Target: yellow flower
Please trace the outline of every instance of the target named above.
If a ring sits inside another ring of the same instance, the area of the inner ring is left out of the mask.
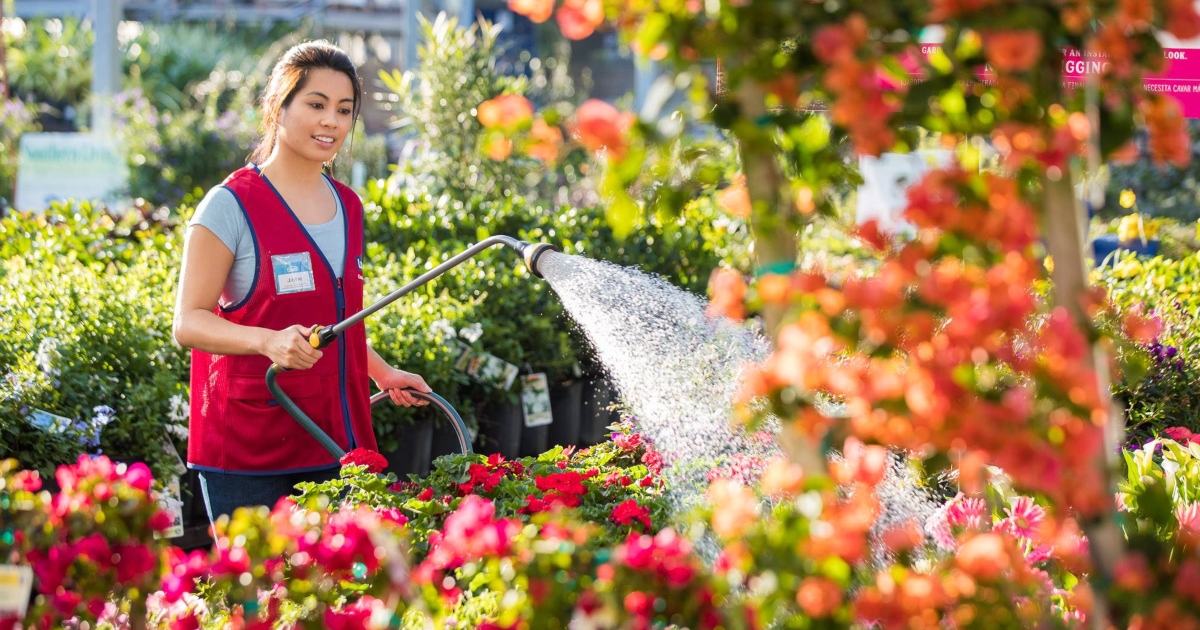
[[[1126,209],[1132,208],[1136,202],[1136,195],[1131,189],[1126,189],[1121,191],[1119,198],[1119,204]]]
[[[1113,275],[1119,278],[1126,279],[1137,275],[1143,271],[1141,263],[1135,257],[1129,257],[1122,260],[1114,267]]]
[[[1044,267],[1048,273],[1053,274],[1054,270],[1054,261],[1052,256],[1047,255],[1044,260]]]
[[[1122,217],[1118,227],[1118,239],[1122,242],[1130,242],[1144,238],[1150,235],[1146,233],[1145,226],[1139,213],[1136,213]]]

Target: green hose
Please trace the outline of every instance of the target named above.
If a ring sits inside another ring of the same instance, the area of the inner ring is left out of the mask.
[[[305,413],[295,403],[282,389],[277,382],[277,376],[283,369],[273,364],[266,374],[266,384],[274,399],[314,438],[338,461],[347,453]],[[447,416],[456,433],[460,449],[463,454],[473,454],[466,424],[458,413],[444,398],[433,392],[423,392],[412,389],[406,389],[407,392],[416,397],[430,402]],[[370,399],[373,406],[388,398],[388,392],[380,392]]]

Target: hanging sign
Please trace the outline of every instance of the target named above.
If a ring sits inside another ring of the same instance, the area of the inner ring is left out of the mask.
[[[1163,53],[1166,60],[1165,69],[1159,73],[1149,74],[1143,79],[1144,89],[1149,92],[1171,94],[1181,105],[1183,113],[1187,118],[1200,118],[1200,49],[1178,48],[1164,48]],[[1063,49],[1063,86],[1069,88],[1084,88],[1089,74],[1097,74],[1105,69],[1109,63],[1106,56],[1097,53],[1081,51],[1074,49]],[[979,80],[985,84],[994,81],[995,75],[990,67],[985,66],[976,73]],[[927,56],[940,52],[940,43],[922,43],[921,53]]]

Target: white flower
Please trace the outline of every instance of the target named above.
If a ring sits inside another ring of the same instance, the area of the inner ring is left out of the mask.
[[[51,337],[46,337],[41,340],[35,356],[35,363],[43,373],[49,376],[56,377],[60,375],[60,371],[54,365],[60,357],[59,348],[60,342],[57,338]]]
[[[190,407],[188,402],[181,394],[175,394],[170,399],[170,409],[168,417],[173,423],[185,422],[189,419],[190,411]]]
[[[474,323],[461,329],[458,334],[463,338],[472,343],[478,340],[483,333],[482,325],[478,323]]]
[[[438,335],[443,339],[451,339],[457,337],[457,334],[455,330],[448,320],[444,319],[440,319],[433,321],[429,328],[430,331]]]

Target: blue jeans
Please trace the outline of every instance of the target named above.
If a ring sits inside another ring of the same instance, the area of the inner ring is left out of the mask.
[[[292,494],[297,483],[304,482],[324,482],[337,478],[340,470],[337,466],[315,471],[266,475],[252,475],[203,471],[199,471],[199,479],[207,513],[211,524],[221,515],[231,515],[236,508],[264,505],[273,508],[279,499]]]

